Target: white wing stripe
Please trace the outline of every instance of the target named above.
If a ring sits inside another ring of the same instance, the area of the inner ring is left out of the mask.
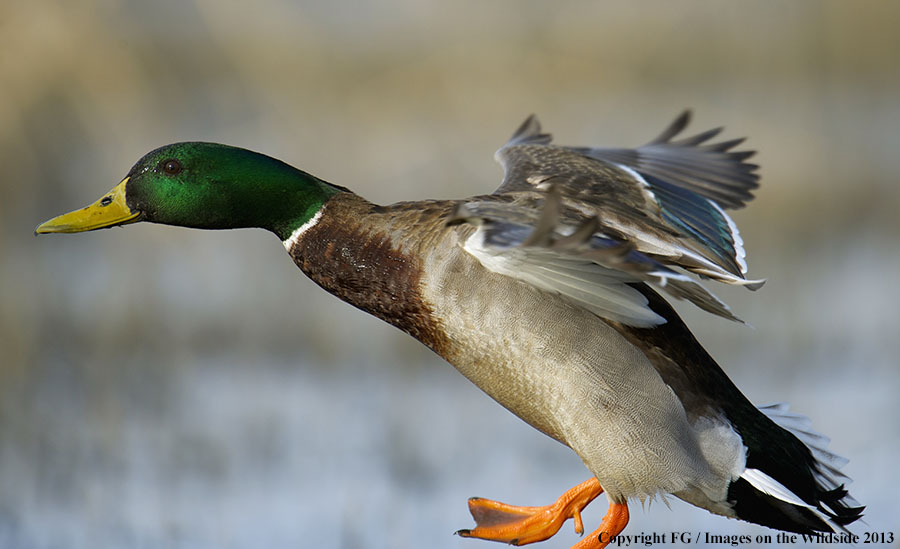
[[[740,268],[741,274],[746,274],[748,270],[748,266],[746,262],[746,252],[743,246],[743,241],[736,224],[730,216],[713,200],[707,199],[710,204],[721,214],[728,224],[734,246],[735,258]]]

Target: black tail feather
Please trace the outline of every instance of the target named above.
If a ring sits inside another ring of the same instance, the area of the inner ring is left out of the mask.
[[[850,506],[843,500],[849,496],[848,491],[842,485],[834,489],[819,493],[817,510],[787,502],[759,491],[743,478],[739,478],[730,485],[728,492],[728,500],[732,502],[737,518],[777,529],[802,534],[812,534],[816,532],[832,532],[838,529],[845,530],[845,526],[861,518],[865,506]]]
[[[789,503],[759,491],[743,478],[739,478],[730,485],[728,492],[728,498],[733,504],[736,515],[740,519],[777,529],[802,534],[812,534],[816,532],[829,532],[834,531],[823,518],[810,509]]]

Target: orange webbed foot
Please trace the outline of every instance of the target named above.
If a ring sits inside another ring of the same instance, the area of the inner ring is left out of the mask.
[[[580,512],[595,498],[604,491],[597,478],[591,478],[566,492],[551,505],[539,507],[531,507],[515,506],[481,498],[470,498],[468,502],[469,509],[476,523],[476,528],[469,530],[461,530],[456,533],[463,537],[470,537],[508,543],[514,545],[521,545],[545,540],[554,535],[568,518],[574,519],[576,533],[582,534],[584,530]],[[627,507],[625,520],[627,524]]]
[[[606,547],[612,539],[623,531],[629,520],[629,512],[626,503],[618,503],[610,502],[608,510],[601,523],[601,526],[589,536],[583,539],[573,546],[571,549],[602,549]]]

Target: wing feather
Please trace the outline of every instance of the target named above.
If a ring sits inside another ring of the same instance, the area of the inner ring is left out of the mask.
[[[679,254],[686,259],[682,267],[726,283],[743,285],[751,289],[759,288],[762,281],[745,281],[746,255],[737,227],[724,209],[741,206],[753,196],[749,192],[758,186],[757,166],[743,162],[753,151],[729,152],[743,142],[743,138],[708,143],[723,130],[716,128],[679,140],[673,139],[684,130],[690,119],[690,112],[686,111],[654,140],[636,149],[553,146],[533,114],[495,155],[505,169],[504,180],[494,195],[506,195],[527,191],[546,191],[551,185],[559,187],[563,202],[574,208],[598,215],[608,224],[626,232],[636,248],[649,253],[652,246],[671,252],[669,260],[677,262]]]
[[[687,274],[676,271],[650,256],[637,250],[629,243],[608,235],[585,231],[593,223],[585,222],[581,227],[559,225],[556,219],[548,220],[554,207],[536,209],[531,206],[487,201],[466,203],[457,213],[457,220],[477,225],[479,229],[466,240],[464,247],[488,269],[521,280],[541,289],[556,293],[600,316],[632,326],[647,327],[660,324],[665,320],[648,308],[646,298],[628,284],[639,282],[651,283],[675,298],[688,300],[705,310],[731,320],[739,321],[725,304]]]
[[[687,110],[654,139],[637,149],[555,146],[534,115],[527,118],[495,156],[505,169],[503,182],[493,195],[473,198],[461,205],[453,222],[474,223],[480,228],[465,242],[465,248],[489,268],[559,294],[597,314],[634,326],[649,326],[664,322],[629,284],[642,281],[654,285],[674,298],[689,300],[702,309],[732,320],[738,320],[726,306],[689,273],[756,290],[764,281],[746,280],[745,250],[736,225],[724,210],[745,205],[758,185],[755,165],[746,163],[753,151],[733,151],[744,139],[710,142],[723,131],[720,127],[676,140],[691,120]]]

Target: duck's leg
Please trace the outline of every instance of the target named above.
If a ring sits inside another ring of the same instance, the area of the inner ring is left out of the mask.
[[[529,507],[515,506],[481,498],[472,498],[468,500],[469,509],[476,522],[476,528],[469,530],[461,530],[456,533],[463,537],[471,537],[508,543],[514,545],[522,545],[544,540],[554,535],[568,518],[574,519],[576,533],[582,534],[584,530],[580,511],[604,491],[597,478],[592,478],[567,491],[551,505],[540,507]],[[612,505],[603,522],[601,529],[605,526],[612,510]],[[627,523],[627,507],[625,513],[625,523]]]
[[[602,549],[606,547],[612,539],[623,531],[629,520],[629,512],[627,507],[627,503],[615,503],[611,501],[608,510],[601,523],[600,527],[589,536],[576,543],[571,549]]]

